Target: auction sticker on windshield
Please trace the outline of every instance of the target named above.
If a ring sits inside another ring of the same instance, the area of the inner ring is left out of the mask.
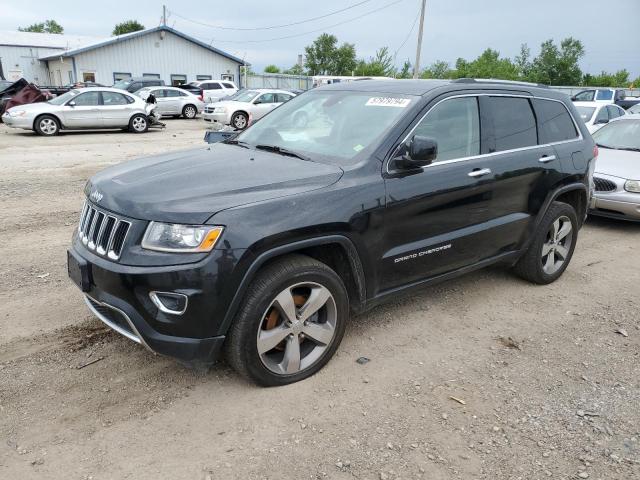
[[[408,106],[411,100],[405,98],[383,97],[372,97],[368,99],[365,105],[368,106],[378,106],[395,107],[404,108]]]

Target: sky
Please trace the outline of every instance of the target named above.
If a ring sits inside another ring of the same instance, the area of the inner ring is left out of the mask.
[[[270,2],[262,0],[194,0],[136,1],[79,2],[75,0],[0,0],[0,30],[10,30],[49,18],[59,22],[69,34],[109,37],[115,23],[134,18],[149,28],[160,24],[163,2],[168,9],[167,24],[251,63],[257,73],[270,63],[286,69],[296,63],[298,55],[322,32],[332,33],[342,42],[355,43],[358,57],[368,59],[380,47],[387,46],[400,67],[406,58],[414,63],[418,28],[417,21],[421,0],[279,0]],[[498,50],[502,56],[513,57],[518,54],[522,43],[527,43],[533,56],[537,55],[541,42],[551,38],[557,41],[570,36],[583,41],[586,53],[581,62],[582,71],[593,73],[627,68],[633,78],[640,76],[640,0],[427,0],[421,63],[423,67],[437,60],[445,60],[453,65],[457,57],[473,59],[488,47]],[[304,21],[343,9],[344,11],[312,21]],[[296,23],[282,28],[263,28]]]

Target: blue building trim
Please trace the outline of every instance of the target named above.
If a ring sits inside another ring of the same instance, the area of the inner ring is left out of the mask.
[[[132,39],[144,36],[152,33],[164,31],[171,33],[199,46],[229,59],[242,65],[245,62],[241,59],[216,48],[167,26],[162,25],[157,27],[119,36],[94,44],[41,58],[43,60],[53,59],[61,57],[68,57],[96,49],[126,41]]]

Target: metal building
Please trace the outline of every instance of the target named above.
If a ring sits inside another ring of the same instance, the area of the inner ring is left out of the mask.
[[[20,70],[25,79],[38,84],[63,85],[80,81],[91,81],[109,86],[119,80],[144,76],[160,78],[169,86],[199,80],[213,79],[240,80],[240,67],[244,64],[243,60],[167,26],[162,26],[100,40],[81,37],[65,40],[68,35],[38,34],[12,31],[11,35],[35,35],[30,46],[27,37],[14,41],[12,45],[5,45],[7,33],[0,34],[0,57],[6,72]],[[45,37],[49,38],[50,46],[37,45],[36,41],[43,42]]]

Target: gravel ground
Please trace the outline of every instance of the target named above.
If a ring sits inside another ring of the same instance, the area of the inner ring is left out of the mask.
[[[640,479],[640,256],[638,252],[640,225],[597,219],[589,221],[581,232],[576,252],[567,273],[552,286],[532,286],[501,269],[486,269],[376,309],[353,319],[335,358],[315,377],[294,385],[270,389],[257,389],[221,363],[205,374],[190,371],[170,359],[154,355],[109,330],[87,312],[79,292],[66,277],[65,252],[78,217],[84,183],[91,174],[107,166],[139,156],[201,145],[204,128],[201,121],[168,120],[168,130],[140,135],[106,132],[67,134],[51,139],[0,127],[0,325],[0,479],[106,479],[383,479]],[[361,356],[371,359],[365,364],[355,362]]]

